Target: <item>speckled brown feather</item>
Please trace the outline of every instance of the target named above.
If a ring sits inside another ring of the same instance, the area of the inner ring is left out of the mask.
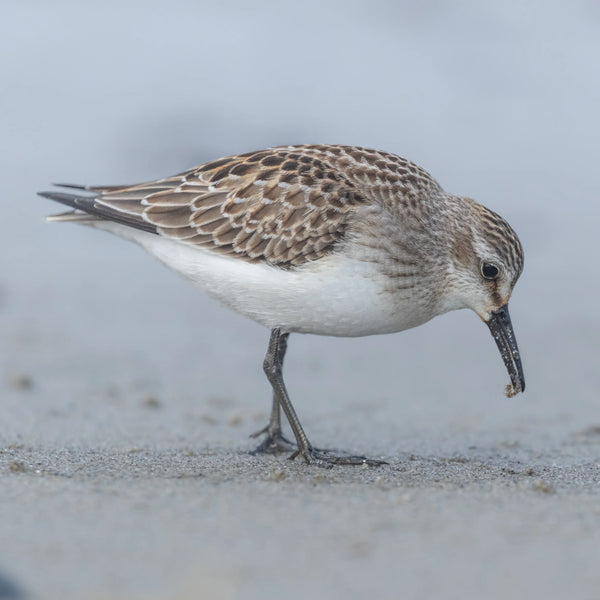
[[[281,147],[238,155],[214,161],[167,179],[128,187],[100,187],[86,188],[99,194],[94,199],[95,214],[111,219],[120,214],[140,222],[145,227],[154,226],[159,234],[222,253],[253,261],[264,261],[286,269],[327,255],[349,232],[354,211],[375,202],[385,206],[393,213],[400,202],[406,215],[421,209],[420,203],[434,191],[442,191],[438,184],[420,167],[395,155],[356,147],[325,145]]]

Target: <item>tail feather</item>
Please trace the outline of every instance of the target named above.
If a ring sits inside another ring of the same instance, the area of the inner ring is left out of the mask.
[[[111,192],[124,189],[128,189],[132,186],[124,185],[102,186],[93,186],[76,184],[66,183],[53,183],[54,186],[59,187],[66,188],[89,191],[94,192]]]
[[[107,220],[152,233],[157,233],[157,229],[154,225],[132,215],[118,211],[107,206],[97,203],[98,193],[91,195],[80,195],[54,191],[48,192],[37,192],[42,197],[50,199],[70,207],[76,211],[56,215],[49,217],[49,221],[71,221],[86,222],[98,220]],[[69,184],[63,187],[75,189],[92,190],[91,188]]]
[[[95,221],[102,221],[99,217],[91,215],[90,214],[76,211],[70,211],[62,213],[49,215],[45,218],[49,222],[72,222],[86,224]]]
[[[80,184],[62,183],[53,183],[51,184],[57,187],[74,189],[83,190],[88,190],[90,186],[78,185]]]

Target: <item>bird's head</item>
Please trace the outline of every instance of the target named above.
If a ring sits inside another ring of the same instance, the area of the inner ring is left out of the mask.
[[[447,275],[449,302],[455,304],[452,308],[468,307],[475,311],[489,327],[508,370],[511,380],[505,391],[507,396],[512,396],[525,389],[525,383],[520,355],[508,310],[508,303],[515,285],[522,271],[524,258],[522,246],[515,232],[505,220],[497,214],[469,199],[461,198],[461,209],[450,225],[454,232]]]

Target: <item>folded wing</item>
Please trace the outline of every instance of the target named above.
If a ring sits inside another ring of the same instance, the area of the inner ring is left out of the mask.
[[[166,179],[132,186],[92,187],[80,188],[88,193],[43,192],[44,196],[70,206],[77,211],[60,218],[76,220],[82,212],[94,219],[110,220],[220,253],[232,255],[251,261],[263,261],[285,268],[321,258],[346,236],[350,214],[365,201],[354,185],[342,172],[320,158],[305,152],[299,147],[285,147],[239,155],[215,161]]]

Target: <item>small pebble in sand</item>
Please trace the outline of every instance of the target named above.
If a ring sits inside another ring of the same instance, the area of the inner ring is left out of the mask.
[[[592,425],[583,430],[581,433],[586,436],[595,436],[600,435],[600,425]]]
[[[239,426],[242,422],[242,416],[238,414],[234,414],[228,419],[227,424],[230,426],[235,427]]]
[[[278,482],[282,481],[287,478],[287,473],[283,470],[281,469],[277,469],[279,470],[275,470],[268,475],[267,475],[266,479],[269,481]]]
[[[555,494],[556,490],[554,486],[542,480],[539,480],[534,483],[533,488],[536,491],[543,494]]]
[[[14,461],[9,463],[9,470],[14,473],[22,473],[26,472],[27,468],[25,464],[23,462],[19,461]]]
[[[142,406],[149,409],[158,409],[162,407],[161,403],[156,397],[152,396],[149,396],[142,400]]]
[[[8,384],[11,388],[21,390],[31,390],[33,387],[33,379],[28,375],[24,373],[13,373],[8,376],[7,381]]]

